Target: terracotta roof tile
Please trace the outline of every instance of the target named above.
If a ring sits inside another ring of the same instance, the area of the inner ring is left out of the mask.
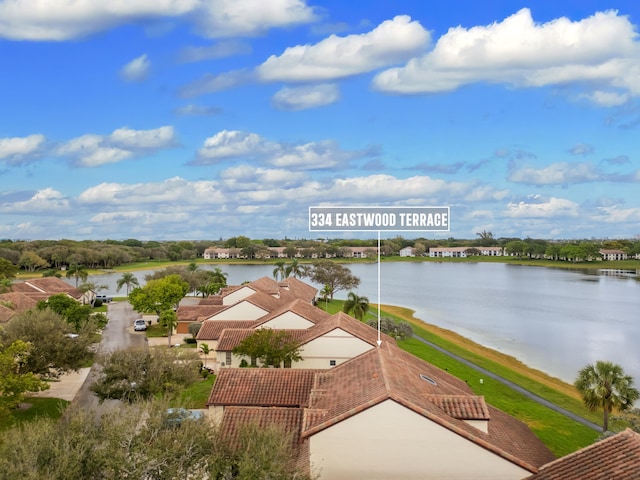
[[[221,295],[211,295],[211,296],[204,298],[199,301],[199,305],[223,305],[223,300]]]
[[[545,465],[541,467],[539,472],[527,478],[526,480],[586,480],[640,479],[640,434],[628,429]]]
[[[241,329],[233,327],[225,329],[220,333],[218,344],[215,351],[231,351],[237,346],[246,338],[255,332],[256,328],[247,328]],[[288,332],[290,337],[294,341],[299,342],[305,333],[305,330],[277,330]]]
[[[12,291],[26,293],[30,292],[35,293],[45,293],[49,295],[65,293],[76,299],[81,298],[83,294],[80,290],[61,279],[56,277],[45,277],[43,278],[39,278],[27,280],[23,282],[19,282],[12,285]]]
[[[224,307],[220,305],[180,305],[176,312],[179,321],[184,322],[189,321],[194,322],[203,317],[209,317],[220,311]]]
[[[464,395],[427,395],[424,397],[440,408],[453,418],[464,420],[490,420],[489,409],[483,397]]]
[[[296,299],[281,306],[272,312],[259,319],[259,324],[264,324],[282,315],[287,312],[292,312],[312,323],[317,323],[320,321],[330,317],[328,313],[323,310],[316,307],[305,300],[300,299]]]
[[[36,307],[39,300],[30,295],[19,292],[9,292],[7,293],[0,294],[0,303],[17,313],[26,311]]]
[[[245,339],[256,331],[252,328],[246,328],[242,329],[236,328],[227,328],[222,331],[219,338],[217,348],[216,346],[216,351],[231,351],[237,346]]]
[[[251,320],[247,321],[235,320],[204,320],[200,329],[196,337],[198,341],[214,341],[219,339],[223,330],[229,328],[252,328],[256,322]]]
[[[336,329],[341,329],[374,346],[377,346],[377,330],[354,318],[343,312],[339,312],[316,322],[315,325],[306,330],[306,334],[301,339],[302,343],[306,343],[312,340],[328,333]],[[395,340],[385,334],[381,334],[381,340],[387,342],[395,344]]]
[[[206,405],[243,406],[289,407],[304,407],[308,405],[309,396],[314,380],[314,374],[320,370],[301,369],[254,368],[225,368],[219,372]]]

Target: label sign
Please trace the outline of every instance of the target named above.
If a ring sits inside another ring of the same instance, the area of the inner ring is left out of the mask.
[[[309,207],[309,231],[450,231],[449,207]]]

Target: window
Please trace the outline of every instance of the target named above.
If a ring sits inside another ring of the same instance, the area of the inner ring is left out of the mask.
[[[330,366],[336,366],[336,360],[330,360]]]
[[[231,366],[232,360],[232,353],[231,351],[227,351],[226,354],[226,364],[229,366]]]

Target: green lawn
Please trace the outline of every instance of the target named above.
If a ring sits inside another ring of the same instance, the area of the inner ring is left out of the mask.
[[[70,402],[61,399],[40,397],[26,397],[23,403],[31,406],[28,408],[14,410],[11,415],[6,417],[0,416],[0,431],[5,430],[17,424],[33,420],[40,417],[53,418],[55,419],[60,418]]]
[[[181,407],[189,409],[204,409],[213,385],[215,381],[215,375],[209,375],[206,379],[200,380],[182,391],[175,401],[170,402],[172,407]]]

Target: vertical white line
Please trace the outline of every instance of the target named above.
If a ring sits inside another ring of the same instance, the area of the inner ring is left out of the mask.
[[[380,332],[381,326],[381,284],[381,273],[380,275],[381,267],[380,269],[381,261],[380,238],[380,230],[378,230],[378,268],[377,272],[378,290],[378,343],[377,341],[379,347],[381,343],[381,336]]]

